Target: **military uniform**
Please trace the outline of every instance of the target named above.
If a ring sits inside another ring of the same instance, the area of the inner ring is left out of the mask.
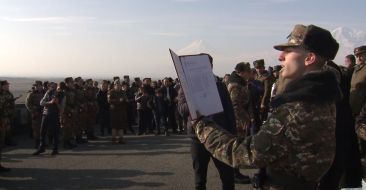
[[[356,133],[359,138],[359,145],[361,153],[361,162],[363,169],[363,178],[365,181],[366,165],[366,154],[364,146],[365,148],[366,146],[366,103],[364,103],[363,107],[360,112],[360,113],[357,118],[356,123]]]
[[[289,189],[305,189],[296,186],[296,183],[301,186],[315,188],[322,175],[328,170],[333,160],[335,145],[335,117],[336,112],[334,102],[317,103],[313,102],[301,101],[302,97],[299,96],[297,101],[293,101],[281,104],[275,107],[272,114],[262,126],[260,131],[255,135],[249,138],[238,138],[221,130],[215,123],[204,120],[199,122],[196,126],[196,133],[199,139],[212,154],[216,158],[234,167],[242,167],[249,166],[266,168],[269,181],[265,181],[268,187],[279,189],[286,189],[286,187],[293,187]],[[291,184],[285,184],[288,179],[293,179]],[[333,94],[328,94],[329,99],[334,99]],[[286,91],[282,96],[286,97]],[[270,179],[278,177],[282,179]]]
[[[13,95],[10,91],[6,91],[2,90],[1,92],[0,90],[0,104],[2,109],[1,112],[2,112],[0,120],[1,122],[2,127],[5,132],[4,137],[5,138],[4,141],[6,142],[10,141],[11,135],[11,125],[14,117],[15,111],[15,99]]]
[[[257,75],[256,80],[260,81],[262,83],[263,89],[264,90],[262,95],[261,96],[261,100],[260,104],[261,108],[261,120],[264,121],[267,119],[267,115],[269,110],[269,104],[271,96],[271,91],[273,82],[273,78],[272,75],[269,74],[269,72],[264,70],[263,72],[257,73]],[[264,67],[264,61],[265,60],[261,59],[253,62],[254,67],[256,68],[260,67]]]
[[[351,81],[350,98],[350,103],[353,115],[355,116],[359,116],[359,119],[363,117],[361,114],[365,114],[363,112],[361,113],[362,109],[366,102],[366,63],[365,61],[361,63],[358,63],[354,68],[354,70]],[[366,180],[366,164],[365,160],[366,156],[366,139],[362,138],[364,137],[364,131],[362,126],[358,125],[357,127],[356,125],[356,133],[358,134],[359,138],[359,147],[362,159],[361,164],[362,162],[363,168],[363,179]],[[366,52],[366,46],[362,46],[355,48],[354,53],[357,56],[361,56],[365,54]]]
[[[4,145],[5,141],[6,131],[7,126],[3,118],[5,118],[5,114],[4,111],[5,113],[4,104],[5,98],[1,89],[0,90],[0,155],[1,153],[1,149]]]
[[[97,92],[95,88],[91,86],[89,86],[85,88],[85,97],[86,101],[85,104],[86,104],[85,108],[86,120],[85,119],[87,129],[87,133],[88,139],[96,139],[95,134],[94,136],[94,131],[93,127],[94,127],[96,121],[95,119],[97,115],[98,109],[97,99],[96,98]]]
[[[0,86],[0,172],[5,172],[10,171],[10,169],[3,167],[1,163],[2,151],[3,146],[4,146],[6,134],[7,129],[9,126],[6,119],[7,113],[5,112],[9,111],[4,108],[6,108],[5,106],[6,96]],[[1,81],[1,85],[2,85],[8,82],[6,81]]]
[[[275,98],[272,103],[273,111],[258,133],[248,138],[237,137],[226,132],[215,123],[205,118],[194,122],[195,131],[199,139],[214,157],[230,165],[242,167],[249,166],[266,168],[267,176],[264,180],[263,189],[316,190],[321,178],[332,164],[335,153],[335,133],[336,115],[335,102],[340,99],[341,93],[337,82],[333,74],[329,71],[314,70],[299,77],[287,85],[283,93]],[[296,25],[293,32],[301,28],[305,28],[301,36],[290,35],[289,42],[284,45],[275,46],[274,48],[282,51],[287,47],[296,46],[308,48],[326,59],[334,59],[339,45],[328,31],[312,25],[308,26]],[[318,48],[314,50],[310,49],[314,46]]]
[[[364,102],[366,102],[366,63],[361,63],[363,64],[356,65],[354,69],[353,75],[351,80],[350,99],[350,104],[354,115],[358,115],[359,114]]]
[[[82,138],[82,134],[86,129],[87,118],[86,109],[86,103],[85,92],[82,86],[76,85],[75,86],[75,100],[77,116],[76,123],[74,131],[76,135],[76,141],[79,143],[85,143],[86,141]]]
[[[123,129],[127,129],[128,127],[128,120],[127,116],[128,106],[128,98],[126,94],[121,90],[117,90],[113,89],[109,91],[108,96],[108,101],[110,105],[110,114],[111,118],[110,122],[112,130],[112,139],[113,143],[114,143],[118,142],[123,143]],[[119,136],[119,140],[117,142],[116,136]]]
[[[75,98],[76,98],[75,90],[69,87],[65,88],[64,97],[65,102],[63,111],[61,115],[61,125],[63,133],[63,138],[64,148],[74,148],[75,146],[72,141],[73,137],[75,134],[76,125],[77,117],[76,102]]]
[[[42,116],[42,112],[43,108],[40,104],[40,102],[44,95],[43,91],[31,90],[33,91],[30,91],[26,98],[26,100],[25,104],[27,108],[31,115],[32,121],[33,139],[34,137],[36,147],[38,147],[40,138],[40,132]]]
[[[243,79],[234,71],[230,76],[227,87],[232,103],[234,110],[236,122],[237,131],[237,135],[241,136],[245,136],[249,135],[250,131],[251,117],[249,113],[250,92],[249,91],[247,84],[247,82]],[[250,68],[248,66],[248,72]]]

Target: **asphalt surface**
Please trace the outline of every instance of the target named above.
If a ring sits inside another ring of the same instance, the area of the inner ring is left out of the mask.
[[[126,135],[126,144],[120,145],[112,145],[108,136],[79,146],[72,150],[66,150],[60,149],[60,154],[55,156],[51,156],[51,147],[48,148],[46,152],[38,156],[33,156],[33,141],[28,137],[24,135],[15,137],[18,146],[6,147],[3,151],[3,157],[2,161],[3,165],[12,169],[9,173],[0,173],[0,189],[18,190],[43,189],[55,190],[70,189],[119,189],[136,190],[145,189],[168,190],[185,190],[194,189],[194,180],[190,152],[190,139],[184,135],[158,136],[148,135],[144,136]],[[212,162],[210,163],[207,180],[207,189],[212,190],[221,189],[221,182],[217,171]],[[249,185],[237,184],[235,189],[251,189]],[[251,175],[254,170],[242,170],[242,173]]]

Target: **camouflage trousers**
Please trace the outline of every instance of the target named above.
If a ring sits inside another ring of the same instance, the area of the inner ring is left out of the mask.
[[[85,129],[83,130],[86,130],[90,132],[94,131],[93,130],[93,128],[96,123],[97,113],[95,111],[91,111],[86,113],[85,114],[85,121],[84,119],[85,125]]]
[[[366,141],[361,138],[358,138],[359,144],[359,148],[361,156],[361,161],[363,173],[363,180],[365,180],[366,182]]]
[[[10,130],[10,126],[11,124],[10,120],[6,118],[2,118],[1,120],[0,118],[0,149],[4,146],[6,135],[8,130]]]
[[[237,120],[237,135],[241,137],[245,137],[249,135],[250,135],[250,123],[251,125],[249,114],[246,114],[241,117],[241,118]]]
[[[82,134],[82,130],[83,131],[87,130],[88,116],[89,115],[85,112],[80,112],[77,116],[76,122],[76,126],[74,130],[76,131],[73,131],[77,134]]]
[[[61,118],[61,122],[62,134],[63,138],[62,136],[64,142],[68,141],[72,139],[75,133],[74,132],[74,131],[76,127],[76,119],[72,116],[63,115]]]
[[[37,115],[33,114],[32,115],[32,124],[33,138],[37,140],[41,139],[40,138],[41,123],[42,121],[42,114]]]

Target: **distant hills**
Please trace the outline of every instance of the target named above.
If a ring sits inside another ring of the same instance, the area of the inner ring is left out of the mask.
[[[344,57],[349,54],[353,53],[354,48],[362,45],[366,45],[366,32],[364,31],[359,30],[351,28],[343,27],[339,27],[330,32],[334,35],[333,36],[338,42],[340,44],[340,48],[338,52],[337,56],[335,60],[338,64],[343,64]]]
[[[212,47],[202,40],[196,40],[194,41],[185,47],[181,49],[177,52],[180,55],[199,54],[200,53],[208,53],[212,54],[214,50],[213,49]]]

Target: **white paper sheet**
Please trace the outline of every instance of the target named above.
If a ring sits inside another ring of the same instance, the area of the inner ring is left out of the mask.
[[[218,91],[217,89],[216,82],[211,66],[208,55],[195,55],[179,56],[170,50],[171,55],[179,78],[184,92],[192,120],[197,118],[197,110],[202,116],[207,116],[215,114],[223,111],[223,109]]]

